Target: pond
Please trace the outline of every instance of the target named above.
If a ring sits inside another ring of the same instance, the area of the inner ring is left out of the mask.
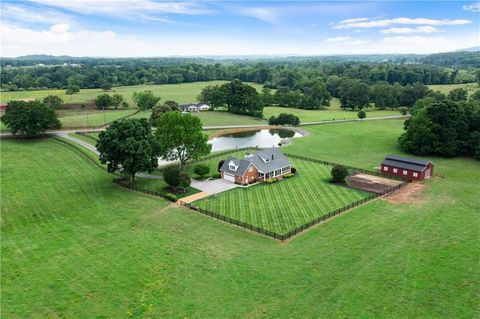
[[[267,147],[278,146],[279,143],[288,144],[291,138],[303,137],[303,135],[294,131],[282,129],[263,129],[259,130],[255,130],[227,134],[214,138],[209,141],[212,145],[212,152],[220,151],[230,149],[249,147]]]

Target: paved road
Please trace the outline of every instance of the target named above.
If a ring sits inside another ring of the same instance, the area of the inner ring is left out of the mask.
[[[371,121],[377,120],[396,119],[409,118],[411,115],[394,115],[388,116],[366,118],[362,120],[358,119],[331,120],[308,122],[304,122],[299,125],[300,126],[318,125],[327,124],[348,122]],[[205,130],[217,130],[222,129],[245,128],[253,128],[267,126],[269,125],[265,124],[252,124],[250,125],[238,125],[216,126],[206,126],[202,128]],[[78,129],[56,130],[46,132],[49,134],[59,135],[63,137],[69,133],[76,132],[99,132],[104,130],[106,128],[98,128],[94,129]],[[11,136],[12,134],[8,132],[0,133],[0,137],[7,136]]]

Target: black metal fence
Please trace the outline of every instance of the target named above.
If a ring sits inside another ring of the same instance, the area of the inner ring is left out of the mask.
[[[99,141],[97,140],[99,139],[95,137],[87,134],[90,133],[86,131],[84,132],[80,131],[76,131],[75,133],[82,136],[87,138],[95,142]],[[93,132],[97,132],[95,131],[90,131]]]
[[[68,141],[62,138],[60,138],[56,136],[52,136],[52,140],[63,145],[70,147],[70,148],[75,150],[80,153],[80,154],[91,162],[96,166],[105,171],[106,169],[105,167],[101,165],[99,161],[95,159],[91,156],[87,154],[85,150],[83,150],[81,146],[77,146],[77,144]]]
[[[346,167],[348,171],[354,172],[358,172],[366,174],[371,175],[377,176],[400,181],[408,181],[408,179],[403,178],[399,176],[395,176],[383,174],[382,172],[364,169],[340,164],[322,160],[314,159],[302,156],[286,153],[283,154],[291,158],[322,164],[324,165],[331,166],[340,165]]]
[[[160,197],[167,200],[174,202],[178,200],[177,199],[173,194],[171,196],[170,194],[166,192],[154,191],[142,188],[132,184],[124,179],[120,178],[115,178],[117,179],[113,179],[113,183],[127,189],[134,191],[143,193],[154,196]]]
[[[190,203],[183,202],[182,200],[178,200],[177,203],[188,208],[203,214],[214,218],[255,232],[281,241],[285,241],[303,231],[320,223],[330,219],[342,213],[367,202],[375,198],[392,192],[399,189],[410,182],[406,181],[391,187],[381,192],[373,194],[323,215],[318,217],[311,221],[296,228],[285,234],[279,234],[251,224],[234,219],[224,215],[209,211]]]

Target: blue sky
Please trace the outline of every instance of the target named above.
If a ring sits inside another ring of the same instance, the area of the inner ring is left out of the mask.
[[[73,1],[51,0],[11,1],[2,0],[1,5],[1,57],[30,54],[44,54],[82,56],[110,56],[233,55],[309,55],[387,53],[421,53],[442,52],[480,45],[480,2],[468,1],[263,1],[191,1],[117,0],[113,1],[77,0]]]

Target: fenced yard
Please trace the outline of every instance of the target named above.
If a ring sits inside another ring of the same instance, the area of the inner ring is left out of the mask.
[[[329,182],[331,166],[298,159],[292,159],[293,166],[297,168],[298,175],[292,178],[283,180],[273,184],[262,184],[246,188],[238,188],[195,202],[194,205],[200,208],[277,234],[286,234],[324,215],[372,197],[371,193],[353,189],[344,186],[334,185]]]

